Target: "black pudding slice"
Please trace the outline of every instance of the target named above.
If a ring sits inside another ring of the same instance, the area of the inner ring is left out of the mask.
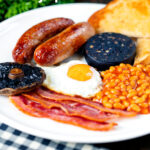
[[[99,70],[105,70],[109,68],[111,66],[119,65],[121,63],[125,63],[132,64],[134,60],[134,58],[136,54],[136,49],[135,42],[130,38],[124,35],[116,33],[109,33],[108,32],[104,33],[98,34],[90,38],[85,45],[85,58],[88,64],[98,69]]]

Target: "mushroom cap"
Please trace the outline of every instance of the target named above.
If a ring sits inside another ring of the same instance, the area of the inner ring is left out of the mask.
[[[38,67],[32,66],[28,64],[20,64],[13,62],[6,62],[4,63],[0,63],[0,95],[7,95],[5,96],[15,95],[23,92],[27,92],[32,90],[41,85],[43,82],[46,76],[43,69],[42,69]],[[16,74],[16,79],[14,76],[12,79],[12,73],[10,76],[10,72],[11,74],[13,69],[13,73],[15,68],[19,70],[19,71],[22,70],[23,74],[23,76],[21,72],[21,76],[18,76],[18,74]]]

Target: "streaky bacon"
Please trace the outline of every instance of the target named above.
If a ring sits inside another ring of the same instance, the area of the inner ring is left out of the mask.
[[[78,126],[89,130],[106,131],[107,131],[113,128],[116,124],[113,123],[101,122],[92,121],[81,117],[71,116],[66,115],[66,113],[60,109],[58,108],[51,108],[51,109],[43,107],[40,103],[33,101],[23,96],[11,96],[10,99],[15,106],[22,112],[35,117],[48,118],[52,119],[59,122],[66,123]]]
[[[67,100],[76,102],[90,106],[99,110],[103,112],[106,112],[115,114],[126,117],[132,117],[136,115],[136,113],[134,112],[130,112],[117,109],[110,109],[105,107],[101,104],[98,102],[93,101],[90,99],[86,99],[79,97],[75,97],[67,95],[59,94],[52,91],[48,89],[41,87],[40,87],[36,89],[35,92],[42,97],[50,100],[61,101],[65,101]]]
[[[51,108],[56,107],[61,109],[68,115],[73,116],[77,116],[82,117],[87,119],[92,120],[99,122],[109,121],[110,122],[118,117],[117,115],[112,114],[104,112],[102,112],[99,110],[87,105],[76,102],[70,101],[55,101],[50,99],[46,99],[40,96],[33,92],[23,93],[22,95],[29,99],[39,103],[44,107],[47,108]]]
[[[50,108],[56,107],[61,109],[68,114],[69,113],[67,109],[59,102],[52,100],[48,100],[42,97],[41,97],[34,92],[29,92],[27,93],[23,93],[22,95],[27,98],[33,101],[40,103],[43,107],[51,109]]]
[[[34,106],[39,105],[38,103],[33,103],[32,101],[28,101],[22,96],[10,96],[9,98],[14,105],[21,111],[26,114],[34,117],[41,117],[41,113],[40,115],[38,111],[35,111]]]

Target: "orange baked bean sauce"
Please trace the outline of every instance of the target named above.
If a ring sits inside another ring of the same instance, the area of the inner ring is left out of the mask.
[[[128,64],[121,64],[118,66],[113,66],[109,68],[109,70],[104,71],[100,73],[103,79],[103,87],[102,91],[99,92],[94,99],[95,100],[101,102],[104,106],[108,108],[112,108],[124,110],[138,112],[136,113],[146,114],[150,112],[150,108],[149,110],[150,104],[150,65],[146,65],[146,66],[140,64],[136,66],[132,66]]]

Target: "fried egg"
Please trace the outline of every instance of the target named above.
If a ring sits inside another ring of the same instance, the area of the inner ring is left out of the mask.
[[[80,60],[73,60],[66,63],[62,64],[58,66],[46,67],[42,67],[46,74],[46,79],[43,84],[43,85],[49,89],[54,91],[60,93],[67,95],[76,96],[74,95],[80,96],[85,98],[89,98],[94,96],[100,91],[102,86],[102,81],[99,72],[97,71],[92,67],[88,65],[84,62]]]

